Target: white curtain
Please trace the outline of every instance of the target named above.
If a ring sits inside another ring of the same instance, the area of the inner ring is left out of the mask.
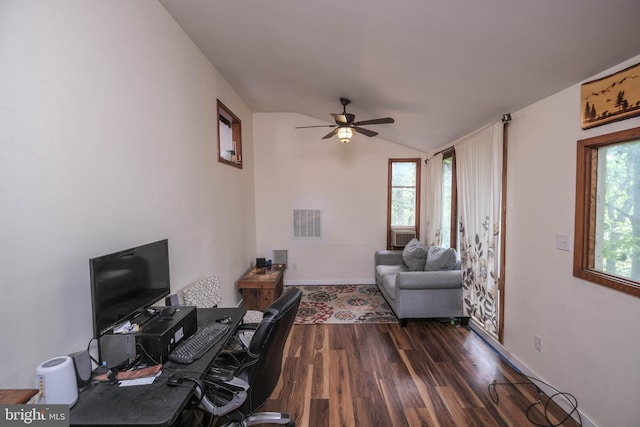
[[[425,243],[429,246],[442,246],[442,192],[443,154],[439,153],[428,160],[426,167],[426,189],[425,193],[426,201],[426,230]]]
[[[464,139],[455,145],[457,168],[460,255],[463,277],[463,299],[465,312],[483,326],[487,332],[498,335],[499,296],[498,292],[499,274],[499,247],[500,237],[503,137],[503,124],[498,122]]]

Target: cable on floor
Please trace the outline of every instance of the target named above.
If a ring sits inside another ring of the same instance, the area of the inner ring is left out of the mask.
[[[528,419],[533,425],[541,427],[557,427],[563,425],[567,420],[571,418],[573,413],[577,414],[579,426],[583,426],[580,414],[578,410],[578,402],[575,396],[567,392],[561,392],[549,384],[534,377],[526,375],[519,371],[516,372],[526,380],[519,382],[497,382],[495,379],[488,387],[489,395],[495,404],[499,404],[499,397],[495,386],[502,385],[512,386],[525,385],[535,387],[539,394],[544,394],[536,383],[541,384],[555,391],[544,403],[540,399],[529,405],[525,413]],[[551,420],[550,413],[550,404],[560,397],[564,398],[572,408],[563,419],[556,423]],[[540,405],[544,405],[543,410],[540,411],[546,421],[545,425],[534,420],[533,409]]]

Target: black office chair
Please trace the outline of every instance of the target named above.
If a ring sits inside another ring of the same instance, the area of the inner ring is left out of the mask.
[[[248,348],[239,352],[228,352],[220,355],[205,380],[206,394],[197,396],[200,400],[200,408],[217,417],[225,417],[228,421],[224,426],[235,425],[247,426],[268,423],[295,426],[295,422],[286,414],[271,412],[255,413],[268,399],[278,383],[281,372],[284,348],[301,300],[302,292],[298,289],[291,289],[284,293],[265,310],[263,320],[258,324],[254,325],[255,331]],[[233,368],[233,378],[224,378],[226,368]]]

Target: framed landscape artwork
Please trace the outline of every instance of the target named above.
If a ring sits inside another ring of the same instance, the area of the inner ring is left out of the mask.
[[[640,63],[605,77],[582,84],[581,91],[581,105],[582,129],[586,129],[616,121],[640,115]]]

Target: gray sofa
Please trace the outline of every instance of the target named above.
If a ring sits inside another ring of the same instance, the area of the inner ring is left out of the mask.
[[[406,326],[408,319],[417,318],[459,318],[462,324],[468,324],[468,317],[463,317],[462,290],[462,277],[460,266],[455,250],[435,247],[427,247],[414,238],[403,250],[381,250],[375,252],[375,275],[376,285],[400,321],[401,326]]]

